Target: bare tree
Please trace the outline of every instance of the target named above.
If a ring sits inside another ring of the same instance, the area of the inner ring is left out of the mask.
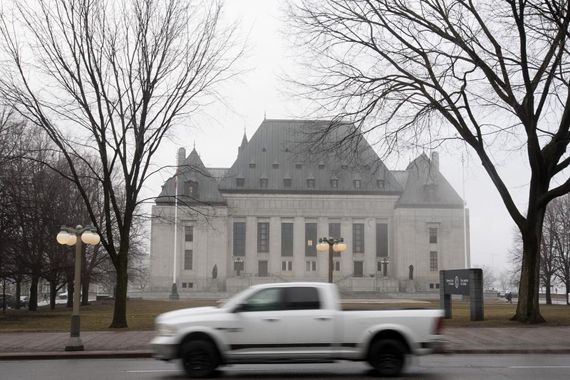
[[[560,211],[556,206],[558,199],[554,199],[548,206],[545,214],[540,251],[540,279],[542,284],[545,288],[545,294],[546,304],[552,304],[551,288],[553,280],[558,270],[558,266],[556,258],[559,246],[559,219],[558,215]]]
[[[555,253],[555,257],[556,271],[555,276],[565,285],[566,304],[570,304],[569,296],[570,290],[570,196],[568,194],[553,201],[550,206],[556,211],[557,221],[557,234],[556,232],[557,241]]]
[[[301,81],[307,91],[330,113],[345,121],[354,123],[364,135],[377,136],[383,147],[389,150],[407,145],[439,144],[446,139],[460,139],[475,152],[500,195],[510,215],[521,233],[523,245],[518,305],[513,320],[530,323],[543,322],[538,302],[540,247],[544,214],[548,202],[570,190],[567,168],[570,164],[566,150],[569,142],[570,108],[568,46],[569,2],[564,0],[492,1],[425,0],[419,1],[396,0],[303,0],[291,6],[291,19],[301,46],[310,46],[313,75]],[[523,210],[516,205],[512,191],[499,173],[493,152],[505,150],[505,146],[525,151],[530,167],[528,178],[528,197]],[[324,133],[335,128],[334,122]]]
[[[111,328],[127,327],[126,311],[129,246],[134,213],[142,201],[140,193],[144,183],[156,171],[152,161],[158,148],[174,124],[182,122],[187,114],[197,109],[199,100],[210,94],[216,84],[232,75],[230,68],[241,54],[241,50],[235,50],[234,28],[220,29],[222,6],[218,1],[199,1],[195,4],[181,0],[142,0],[122,1],[100,0],[38,0],[31,2],[14,1],[15,15],[4,13],[0,21],[0,38],[7,61],[1,68],[0,91],[16,111],[32,123],[46,131],[65,157],[72,173],[67,177],[76,184],[87,207],[91,220],[102,236],[102,244],[109,255],[116,271],[116,298]],[[105,216],[104,224],[99,221],[84,187],[85,179],[75,168],[75,159],[84,157],[85,151],[97,157],[101,166],[92,169],[88,181],[94,178],[99,181],[103,193]],[[112,228],[116,224],[118,236]]]

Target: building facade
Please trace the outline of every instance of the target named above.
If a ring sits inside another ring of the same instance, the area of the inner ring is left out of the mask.
[[[326,281],[328,277],[328,254],[316,251],[318,239],[324,237],[343,238],[348,250],[333,256],[333,278],[340,288],[349,291],[426,291],[439,289],[439,270],[469,267],[468,227],[464,202],[439,171],[438,153],[422,154],[401,171],[389,170],[363,138],[350,149],[324,149],[312,154],[308,142],[312,132],[328,126],[329,122],[301,120],[264,120],[250,140],[244,136],[234,163],[230,168],[206,168],[195,149],[187,156],[183,148],[179,150],[177,175],[166,181],[152,211],[151,252],[151,292],[168,292],[175,282],[181,295],[198,291],[222,291],[233,292],[257,282],[280,281]],[[336,133],[353,133],[355,129],[343,125]]]

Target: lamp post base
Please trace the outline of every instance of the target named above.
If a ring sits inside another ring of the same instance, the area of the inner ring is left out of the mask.
[[[65,351],[83,351],[84,347],[80,338],[78,337],[70,337],[65,347]]]
[[[176,283],[173,283],[172,285],[171,292],[169,296],[169,299],[172,300],[179,300],[179,295],[177,290],[177,286]]]

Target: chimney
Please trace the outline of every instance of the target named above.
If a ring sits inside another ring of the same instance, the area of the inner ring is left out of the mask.
[[[435,151],[434,150],[431,154],[431,168],[435,173],[439,172],[439,154]]]
[[[180,167],[183,165],[186,158],[186,153],[185,148],[179,148],[177,158],[177,166]]]

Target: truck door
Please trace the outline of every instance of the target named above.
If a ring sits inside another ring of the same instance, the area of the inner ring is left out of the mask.
[[[281,327],[287,332],[283,336],[283,349],[294,352],[296,357],[321,359],[330,357],[332,352],[332,348],[335,343],[334,338],[335,318],[337,314],[335,310],[324,309],[322,298],[319,293],[319,288],[308,286],[293,286],[284,289],[284,309],[281,313],[282,319]]]

